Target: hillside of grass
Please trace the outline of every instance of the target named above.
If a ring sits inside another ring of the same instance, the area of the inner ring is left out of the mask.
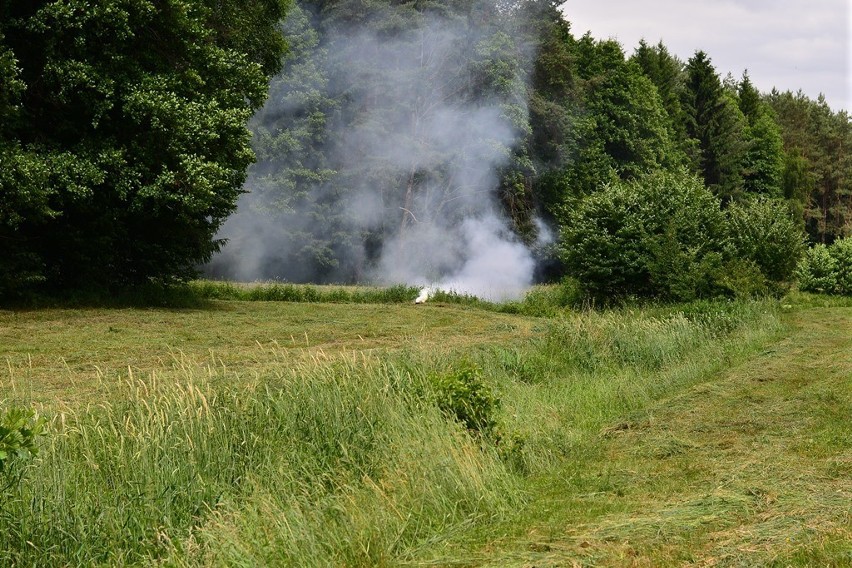
[[[681,565],[685,563],[844,565],[852,538],[849,479],[852,360],[852,306],[818,296],[590,311],[562,308],[558,290],[535,291],[532,299],[509,308],[451,299],[418,306],[380,295],[364,301],[358,289],[332,300],[317,288],[314,299],[219,299],[209,290],[188,307],[39,308],[0,311],[0,414],[13,407],[34,408],[46,424],[37,455],[10,462],[0,477],[0,566],[122,565],[227,566],[536,565]]]

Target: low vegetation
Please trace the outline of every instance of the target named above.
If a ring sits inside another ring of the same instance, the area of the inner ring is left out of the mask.
[[[5,408],[30,407],[43,418],[45,435],[34,439],[39,453],[17,460],[17,478],[0,494],[0,563],[11,566],[164,564],[171,565],[363,565],[488,563],[490,557],[527,558],[540,540],[523,531],[547,531],[558,541],[547,516],[556,487],[569,503],[594,503],[590,509],[565,526],[592,527],[604,512],[627,511],[654,500],[653,493],[619,501],[618,491],[629,493],[604,456],[616,433],[633,431],[676,399],[707,388],[724,398],[717,383],[750,361],[787,348],[799,311],[823,297],[800,295],[786,308],[774,300],[695,302],[681,305],[592,311],[558,309],[564,289],[535,290],[527,305],[547,306],[553,318],[508,314],[472,303],[411,305],[203,300],[204,309],[124,308],[49,309],[0,312],[5,368],[0,375]],[[670,431],[653,454],[678,456],[692,448],[687,431]],[[820,455],[842,469],[850,440],[841,428]],[[843,527],[835,518],[825,534],[824,558],[841,559]],[[850,401],[826,377],[823,402],[840,414]],[[642,551],[642,533],[611,527],[613,542],[631,541]],[[611,564],[624,547],[595,545],[593,558]],[[848,311],[838,299],[831,313],[848,324]],[[704,546],[700,531],[682,546]],[[197,290],[227,289],[199,282]],[[371,291],[350,289],[351,299]],[[677,558],[659,552],[661,563]],[[317,296],[337,293],[320,287]]]
[[[852,236],[837,240],[830,245],[818,244],[808,250],[798,270],[798,277],[801,289],[810,292],[852,296]]]
[[[618,301],[626,297],[653,297],[679,301],[713,297],[745,297],[783,291],[790,280],[804,249],[804,238],[783,201],[761,198],[736,203],[723,210],[719,200],[694,176],[683,171],[678,173],[657,172],[629,182],[615,182],[578,201],[563,229],[561,256],[568,272],[577,278],[585,294],[599,301]]]

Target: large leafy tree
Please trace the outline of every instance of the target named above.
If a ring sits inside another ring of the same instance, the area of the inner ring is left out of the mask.
[[[245,123],[266,97],[267,78],[278,69],[285,42],[276,27],[287,7],[281,0],[230,1],[226,0],[119,0],[93,3],[80,0],[0,1],[0,162],[0,239],[5,253],[0,256],[0,294],[39,280],[49,287],[111,286],[187,277],[219,247],[213,236],[224,218],[234,210],[248,166],[254,160]]]

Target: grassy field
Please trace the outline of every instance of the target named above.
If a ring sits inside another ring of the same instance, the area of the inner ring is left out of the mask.
[[[389,294],[348,290],[245,292],[208,287],[193,308],[52,308],[0,311],[0,408],[32,406],[49,422],[37,456],[4,473],[21,479],[0,492],[0,566],[131,565],[206,566],[454,565],[465,566],[848,566],[852,560],[852,302],[799,295],[781,301],[719,302],[599,311],[576,311],[538,305],[557,292],[537,291],[538,304],[503,308],[451,298],[417,307]],[[545,318],[500,312],[547,313]]]

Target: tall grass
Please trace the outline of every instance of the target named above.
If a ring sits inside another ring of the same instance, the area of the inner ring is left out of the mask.
[[[778,302],[770,300],[757,301],[708,301],[679,306],[573,313],[551,321],[542,337],[532,340],[529,346],[491,347],[484,349],[480,360],[488,375],[498,378],[504,404],[504,429],[522,440],[523,469],[530,472],[541,472],[585,449],[606,428],[631,427],[631,422],[646,420],[642,409],[651,403],[710,377],[734,362],[750,355],[780,334],[783,328]]]
[[[405,285],[398,285],[387,287],[301,285],[289,283],[272,283],[238,284],[228,282],[203,280],[190,282],[185,287],[198,298],[210,300],[271,301],[318,303],[319,302],[342,303],[412,303],[419,293],[419,288]]]
[[[318,361],[298,364],[289,370],[248,377],[235,370],[178,364],[127,377],[121,396],[84,407],[52,408],[48,437],[19,484],[0,495],[0,565],[19,566],[148,564],[254,566],[376,566],[428,559],[442,542],[506,517],[523,503],[525,477],[566,461],[614,422],[628,420],[646,404],[710,376],[729,360],[748,353],[781,329],[775,302],[710,302],[657,309],[569,313],[542,323],[545,331],[536,339],[516,345],[470,349],[439,357],[418,350],[376,358],[358,355],[331,363]],[[502,403],[493,407],[497,435],[490,440],[474,436],[439,408],[435,376],[471,366]]]
[[[516,481],[495,455],[442,415],[423,395],[425,377],[404,373],[392,365],[366,360],[330,366],[305,366],[274,379],[275,387],[256,381],[242,381],[229,386],[211,386],[227,377],[196,377],[188,366],[178,373],[128,380],[124,400],[56,413],[46,445],[21,485],[4,495],[0,527],[0,565],[28,566],[149,563],[159,559],[191,564],[242,565],[378,565],[406,555],[435,538],[466,523],[498,516],[517,503],[519,496]]]
[[[302,285],[289,283],[266,283],[238,284],[220,281],[200,280],[188,283],[183,288],[183,296],[195,298],[196,302],[207,300],[302,302],[313,303],[322,302],[335,303],[384,304],[412,303],[420,292],[420,288],[401,284],[387,287]],[[495,302],[482,299],[470,294],[449,290],[434,290],[430,296],[429,302],[461,305],[485,310],[542,317],[558,315],[568,308],[578,305],[583,299],[578,284],[570,279],[560,284],[534,286],[521,299],[504,302]]]

